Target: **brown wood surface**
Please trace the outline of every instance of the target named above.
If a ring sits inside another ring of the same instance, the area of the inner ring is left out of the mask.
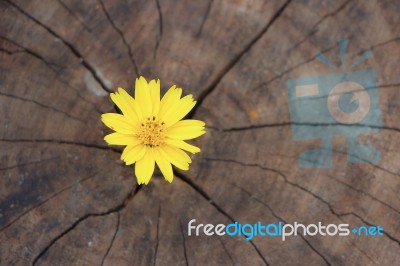
[[[400,265],[400,114],[400,26],[400,2],[396,0],[348,1],[291,0],[286,1],[238,0],[203,0],[199,1],[147,0],[5,0],[0,4],[0,265],[325,265]],[[314,58],[320,49],[335,62],[339,62],[337,40],[343,37],[349,39],[348,57],[352,62],[365,50],[372,49],[375,56],[362,65],[376,69],[379,88],[379,98],[384,126],[380,132],[363,136],[363,141],[381,149],[382,158],[379,163],[347,164],[345,138],[334,138],[333,168],[328,169],[300,169],[296,159],[302,151],[319,145],[318,140],[300,143],[292,140],[285,81],[290,78],[328,73],[329,69]],[[169,184],[157,173],[148,186],[137,188],[132,168],[124,166],[119,159],[119,150],[106,146],[102,137],[109,132],[100,121],[101,113],[115,111],[107,93],[121,86],[133,92],[132,83],[138,75],[161,79],[163,92],[172,84],[178,84],[198,99],[198,104],[191,116],[206,121],[208,134],[194,141],[203,151],[194,157],[190,172],[177,172],[173,183]],[[347,223],[353,225],[381,225],[386,235],[378,237],[292,237],[284,242],[274,237],[256,237],[250,242],[241,237],[188,237],[187,222],[196,218],[198,223],[264,222]]]

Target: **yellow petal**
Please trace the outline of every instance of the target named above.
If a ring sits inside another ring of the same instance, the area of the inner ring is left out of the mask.
[[[173,179],[173,172],[171,163],[162,155],[160,150],[155,148],[154,153],[155,160],[160,170],[167,181],[171,183]]]
[[[177,122],[169,127],[169,128],[182,127],[190,126],[197,127],[203,127],[205,126],[205,122],[199,120],[191,119],[186,119]]]
[[[193,98],[192,95],[188,95],[184,97],[179,101],[179,102],[176,109],[172,109],[162,118],[163,122],[165,122],[166,127],[168,127],[174,124],[186,116],[192,109],[195,106],[196,102]]]
[[[108,144],[113,145],[119,145],[134,146],[140,143],[141,141],[136,137],[132,134],[128,135],[116,132],[105,136],[104,139]]]
[[[137,124],[141,119],[142,121],[142,115],[139,107],[136,101],[122,88],[118,88],[118,92],[113,93],[115,94],[110,94],[112,101],[121,109],[122,113],[130,119],[133,119]]]
[[[124,116],[119,114],[111,113],[106,113],[101,116],[101,118],[104,124],[108,127],[120,133],[127,134],[134,134],[135,131],[135,127],[132,121],[130,121]]]
[[[190,157],[184,152],[178,148],[169,145],[165,145],[159,148],[161,152],[161,153],[165,158],[166,159],[177,167],[183,170],[188,170],[189,168],[189,164],[191,161]]]
[[[168,138],[180,140],[187,140],[196,138],[206,133],[203,127],[199,127],[191,126],[188,127],[171,127],[166,133],[168,137]]]
[[[193,154],[200,152],[200,148],[197,147],[193,145],[189,144],[182,140],[168,139],[166,139],[165,142],[170,145],[175,146],[183,150],[185,150],[190,152]]]
[[[121,159],[126,162],[125,163],[126,165],[130,165],[141,159],[142,159],[145,154],[146,150],[146,146],[141,144],[137,144],[139,145],[135,145],[127,146],[124,150],[121,156]]]
[[[161,120],[170,110],[175,108],[176,109],[180,99],[182,93],[182,89],[180,88],[176,88],[175,84],[166,92],[161,101],[160,105],[159,116]]]
[[[149,83],[150,92],[152,103],[152,115],[156,117],[159,111],[160,103],[160,80],[158,79],[157,81],[153,80],[152,79]]]
[[[150,117],[152,112],[152,104],[149,86],[147,82],[143,77],[140,77],[136,79],[135,90],[135,99],[139,106],[141,110],[144,119],[145,118]]]
[[[148,184],[154,171],[155,161],[153,153],[151,150],[153,148],[145,148],[147,149],[145,154],[141,159],[136,162],[135,169],[135,174],[137,178],[138,184]]]

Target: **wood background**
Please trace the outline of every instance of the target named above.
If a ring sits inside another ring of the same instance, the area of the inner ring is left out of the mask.
[[[172,0],[2,0],[0,4],[0,59],[0,265],[336,265],[400,265],[400,103],[400,26],[400,2],[396,0],[348,1],[295,0],[291,1],[227,0],[176,1]],[[336,63],[340,62],[337,41],[343,37],[349,39],[348,60],[353,62],[364,50],[373,49],[374,56],[359,67],[376,69],[379,88],[379,98],[384,126],[380,132],[367,135],[361,139],[381,149],[382,159],[378,164],[347,164],[345,138],[334,138],[333,168],[329,169],[300,169],[297,165],[297,156],[308,148],[319,145],[319,141],[297,142],[292,140],[285,81],[290,78],[333,72],[314,58],[320,49]],[[198,99],[198,105],[190,116],[207,121],[207,134],[193,142],[202,148],[202,152],[194,157],[190,172],[177,172],[173,184],[166,183],[158,173],[148,186],[137,188],[132,168],[121,164],[119,149],[105,145],[102,137],[109,132],[100,121],[101,113],[115,111],[107,93],[121,86],[132,92],[133,81],[140,74],[148,78],[160,78],[163,92],[173,84],[178,84]],[[352,226],[381,225],[386,235],[378,237],[292,237],[283,242],[280,238],[256,237],[250,242],[241,237],[188,237],[187,222],[196,218],[198,223],[262,222],[348,223]]]

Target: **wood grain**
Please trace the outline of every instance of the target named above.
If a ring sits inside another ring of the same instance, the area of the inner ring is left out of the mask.
[[[350,0],[332,1],[302,0],[274,1],[250,0],[218,0],[196,1],[48,0],[38,1],[4,0],[0,5],[0,265],[400,265],[400,157],[399,74],[400,48],[400,2],[393,0],[372,1]],[[340,63],[337,41],[342,38],[349,39],[348,60],[352,62],[370,48],[375,56],[356,69],[373,68],[377,73],[383,127],[379,132],[363,136],[360,140],[380,149],[382,156],[380,163],[348,164],[346,139],[339,136],[333,140],[333,167],[329,169],[303,169],[298,167],[298,156],[303,151],[320,145],[319,141],[293,142],[285,83],[289,78],[333,73],[314,57],[321,50],[335,63]],[[190,116],[207,122],[207,134],[194,142],[203,152],[193,157],[193,165],[187,173],[177,171],[173,183],[168,185],[158,172],[148,186],[137,188],[132,168],[126,167],[119,161],[120,149],[106,146],[102,138],[108,132],[99,120],[102,113],[116,111],[107,94],[121,86],[133,92],[132,82],[138,75],[161,79],[163,92],[173,83],[183,87],[186,94],[192,93],[199,101]],[[379,225],[384,228],[384,237],[346,237],[298,236],[283,240],[272,237],[256,237],[249,242],[243,237],[225,237],[188,236],[187,223],[194,218],[198,223],[227,224],[231,222],[252,223],[258,222],[347,223],[352,226]]]

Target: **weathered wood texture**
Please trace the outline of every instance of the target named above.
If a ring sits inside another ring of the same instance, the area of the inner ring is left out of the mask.
[[[321,265],[400,265],[400,125],[400,67],[400,2],[396,0],[344,1],[295,0],[291,1],[233,0],[182,1],[168,0],[44,0],[38,1],[0,0],[1,35],[0,44],[0,265]],[[301,151],[320,144],[316,141],[301,143],[292,141],[285,81],[290,78],[331,72],[315,58],[316,51],[323,50],[334,62],[339,62],[337,40],[343,37],[349,39],[349,60],[355,60],[364,50],[373,49],[374,56],[364,64],[377,70],[380,102],[384,127],[380,132],[364,136],[363,141],[379,148],[383,154],[379,164],[347,164],[346,143],[341,137],[333,140],[334,160],[332,169],[302,169],[297,167],[297,158]],[[208,133],[194,142],[202,147],[202,152],[195,156],[190,172],[177,174],[173,183],[168,185],[158,174],[148,186],[137,189],[132,169],[121,164],[118,150],[107,147],[102,138],[108,132],[100,121],[100,114],[115,110],[107,94],[119,85],[132,91],[133,80],[139,75],[161,79],[163,91],[171,84],[177,84],[200,100],[192,116],[207,121]],[[386,233],[380,237],[291,237],[284,242],[274,237],[256,237],[250,243],[242,237],[188,237],[187,222],[194,218],[200,223],[228,223],[234,220],[244,223],[266,222],[347,223],[354,225],[381,225]]]

